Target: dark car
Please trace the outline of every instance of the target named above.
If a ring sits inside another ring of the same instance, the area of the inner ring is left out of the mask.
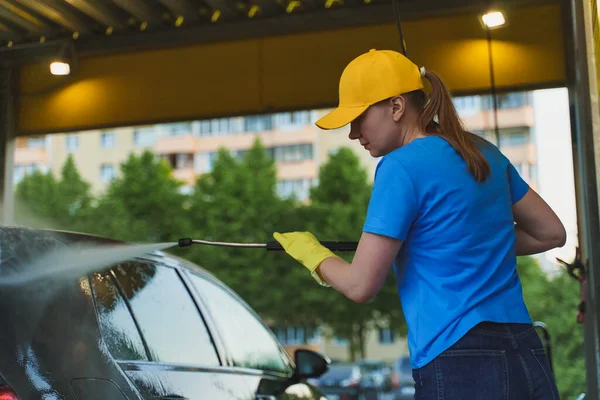
[[[395,400],[413,400],[415,391],[414,385],[415,383],[412,374],[412,368],[409,356],[403,356],[395,360],[392,367],[394,394]]]
[[[318,378],[310,380],[316,385],[326,394],[328,400],[377,400],[379,396],[377,387],[372,375],[358,364],[350,363],[339,363],[330,365],[328,371]]]
[[[270,330],[244,301],[216,278],[193,264],[161,252],[155,252],[113,263],[99,272],[76,274],[66,272],[75,259],[61,260],[60,252],[68,253],[81,246],[98,245],[108,253],[125,244],[80,234],[19,228],[0,227],[0,302],[2,321],[0,332],[0,399],[97,400],[142,399],[263,400],[322,399],[323,394],[305,381],[320,375],[328,369],[328,359],[316,353],[302,349],[291,359]],[[35,258],[53,249],[55,257],[42,258],[44,274],[37,280],[26,280],[32,265],[41,268]],[[98,263],[103,251],[91,251],[77,256]]]
[[[385,362],[378,360],[369,360],[365,359],[361,360],[357,363],[365,373],[373,377],[375,385],[379,392],[386,393],[392,390],[393,386],[393,377],[392,370]]]

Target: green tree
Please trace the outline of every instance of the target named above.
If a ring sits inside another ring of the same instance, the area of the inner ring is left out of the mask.
[[[571,399],[585,391],[585,378],[586,374],[585,365],[583,339],[583,326],[576,321],[577,308],[579,301],[579,283],[564,271],[562,271],[550,280],[539,267],[536,261],[530,257],[519,257],[518,264],[518,271],[522,282],[525,301],[527,305],[533,320],[544,322],[547,326],[551,336],[553,366],[561,399]]]
[[[241,161],[235,160],[227,150],[220,149],[211,172],[200,177],[197,182],[191,201],[189,212],[195,237],[214,241],[262,243],[272,240],[273,231],[284,230],[290,226],[295,215],[293,202],[281,200],[276,193],[277,174],[274,161],[270,158],[258,139]],[[291,276],[296,272],[283,252],[268,252],[262,249],[228,248],[205,246],[197,246],[189,250],[187,257],[211,271],[236,291],[266,318],[279,320],[290,312],[291,303],[297,300],[286,297],[286,286],[292,286]]]
[[[361,167],[359,158],[349,149],[342,148],[335,154],[331,155],[326,163],[320,168],[319,183],[311,192],[311,229],[320,240],[341,240],[358,241],[361,235],[372,187],[368,182],[366,171]],[[318,309],[319,317],[336,335],[349,339],[350,359],[365,356],[365,341],[367,332],[374,327],[384,323],[399,331],[405,331],[405,326],[394,278],[390,269],[390,274],[383,288],[373,300],[366,304],[356,304],[334,290],[320,291],[319,301],[323,303]],[[345,260],[351,261],[354,253],[340,254]]]
[[[71,155],[69,155],[61,170],[61,177],[57,184],[57,202],[55,211],[58,224],[66,229],[85,231],[88,224],[91,212],[92,196],[90,192],[90,184],[83,179],[80,174]]]
[[[90,185],[81,177],[71,156],[69,156],[61,169],[60,179],[55,179],[52,173],[43,173],[36,171],[32,174],[27,176],[17,185],[16,194],[16,220],[19,224],[44,228],[75,230],[85,230],[86,220],[89,216],[91,205]]]
[[[15,192],[15,221],[17,224],[40,228],[57,228],[56,213],[58,202],[58,184],[52,173],[43,173],[37,170],[22,179],[17,186]]]
[[[189,231],[189,226],[185,206],[187,196],[181,193],[182,183],[178,181],[172,176],[170,165],[165,161],[157,158],[148,150],[139,156],[132,154],[120,166],[121,175],[111,182],[106,192],[99,200],[93,212],[93,225],[88,230],[94,233],[122,240],[138,242],[170,242],[186,236]]]

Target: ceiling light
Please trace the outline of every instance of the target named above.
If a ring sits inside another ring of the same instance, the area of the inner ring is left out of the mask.
[[[53,76],[54,75],[69,75],[70,73],[70,66],[68,63],[60,62],[52,62],[50,65],[50,70]]]
[[[506,21],[504,16],[502,12],[498,11],[490,12],[484,14],[481,18],[482,22],[487,28],[491,29],[500,27],[505,25]]]

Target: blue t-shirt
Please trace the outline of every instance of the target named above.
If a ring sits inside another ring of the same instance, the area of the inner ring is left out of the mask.
[[[408,328],[408,344],[413,368],[421,368],[454,344],[474,326],[483,321],[521,323],[532,323],[523,299],[522,288],[516,269],[515,233],[512,206],[526,194],[529,187],[509,161],[493,144],[479,146],[490,165],[491,173],[486,181],[478,183],[469,172],[465,162],[449,143],[436,135],[417,139],[383,157],[377,166],[372,194],[363,231],[395,238],[404,241],[393,267],[396,276],[399,294]]]

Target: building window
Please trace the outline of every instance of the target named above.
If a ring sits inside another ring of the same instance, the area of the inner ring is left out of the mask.
[[[25,176],[25,167],[22,165],[15,165],[13,171],[13,177],[14,181],[16,184],[20,183]]]
[[[114,179],[116,175],[115,168],[113,165],[109,164],[102,164],[100,168],[100,170],[101,180],[105,182],[109,182],[113,180]]]
[[[190,135],[192,132],[192,127],[190,122],[184,122],[180,123],[175,123],[167,124],[165,127],[169,135],[174,136]]]
[[[101,134],[101,147],[104,148],[113,148],[115,145],[116,137],[114,132],[107,132]]]
[[[245,129],[245,119],[242,117],[238,117],[234,118],[225,118],[199,121],[199,128],[197,132],[197,136],[203,136],[207,137],[212,136],[222,136],[242,133]]]
[[[76,134],[71,134],[66,136],[65,141],[66,139],[66,148],[67,152],[73,152],[77,150],[79,146],[79,136]]]
[[[140,146],[152,146],[156,139],[157,135],[155,130],[152,126],[148,128],[139,128],[134,131],[134,144]]]
[[[193,168],[194,166],[194,155],[190,154],[179,153],[175,155],[174,166],[174,168],[178,169],[185,168]]]
[[[282,327],[277,327],[273,329],[274,332],[278,339],[281,344],[290,346],[293,345],[301,345],[309,343],[314,341],[318,334],[317,330],[312,328],[308,328],[291,326],[286,326]]]
[[[382,344],[393,344],[395,341],[395,334],[393,330],[389,328],[379,328],[378,332],[379,334],[379,343]]]
[[[268,115],[261,115],[259,116],[250,116],[245,118],[244,123],[244,130],[247,132],[256,132],[269,131],[273,129],[272,116]]]
[[[500,147],[506,147],[521,146],[526,144],[530,142],[530,136],[528,132],[515,132],[517,133],[500,132],[499,143]]]
[[[313,144],[299,144],[295,145],[281,146],[267,149],[268,153],[274,158],[276,162],[294,162],[313,159]]]
[[[277,128],[284,129],[290,127],[298,127],[310,124],[311,120],[311,115],[310,111],[298,111],[294,112],[279,113],[274,115],[275,124]]]
[[[43,137],[32,137],[27,139],[27,147],[30,148],[45,148],[46,146],[46,138],[42,136]]]
[[[530,163],[529,166],[529,177],[531,181],[532,182],[537,183],[538,179],[537,166],[538,165],[534,163]]]
[[[512,93],[500,94],[496,97],[498,109],[505,109],[518,108],[526,106],[531,104],[531,100],[528,92],[516,92]],[[493,96],[482,96],[481,99],[482,110],[493,110]]]
[[[231,156],[239,161],[242,161],[245,156],[245,155],[247,152],[247,150],[230,150],[230,154]]]
[[[278,195],[283,198],[287,198],[294,197],[299,200],[305,200],[309,198],[310,194],[310,189],[312,185],[312,179],[302,179],[300,180],[283,180],[277,182],[276,190]]]
[[[481,110],[481,98],[478,96],[464,96],[460,97],[453,98],[453,102],[456,109],[458,113],[461,117],[473,115]]]
[[[205,153],[199,153],[195,154],[194,159],[194,168],[196,172],[201,174],[204,173],[208,173],[212,171],[215,161],[217,157],[217,152],[207,152]]]

